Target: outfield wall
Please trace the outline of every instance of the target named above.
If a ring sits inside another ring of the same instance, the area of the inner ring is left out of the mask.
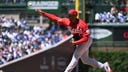
[[[93,45],[93,47],[128,47],[128,23],[96,23],[98,24],[93,24],[91,25],[90,23],[89,27],[91,32],[91,36],[92,36],[94,40]]]

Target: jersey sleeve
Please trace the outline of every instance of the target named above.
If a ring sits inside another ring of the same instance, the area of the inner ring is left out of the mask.
[[[45,12],[42,12],[42,16],[43,15],[51,20],[55,22],[57,22],[57,24],[67,26],[69,25],[65,22],[69,20],[66,18],[61,18],[56,16],[56,15]]]
[[[42,12],[42,15],[46,17],[55,22],[56,22],[60,19],[62,19],[56,16],[56,15],[45,12]]]
[[[59,25],[62,25],[67,27],[68,26],[68,22],[69,22],[67,18],[59,18],[57,22]]]

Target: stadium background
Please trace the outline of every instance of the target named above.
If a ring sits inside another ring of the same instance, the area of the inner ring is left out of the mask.
[[[99,39],[94,39],[94,42],[91,48],[90,56],[91,54],[91,56],[103,61],[103,62],[107,60],[108,61],[111,63],[112,67],[113,70],[117,72],[126,72],[128,71],[127,60],[126,58],[128,54],[127,55],[128,45],[128,26],[127,22],[125,23],[103,23],[105,24],[99,23],[95,23],[94,20],[95,13],[98,12],[110,11],[110,9],[113,5],[113,4],[117,6],[118,8],[127,10],[127,4],[128,0],[121,0],[125,3],[122,5],[117,2],[118,0],[82,0],[78,0],[79,2],[79,17],[86,21],[88,23],[89,27],[93,29],[94,27],[94,31],[97,29],[106,29],[112,32],[112,34],[105,38]],[[0,0],[0,14],[1,16],[4,15],[7,17],[13,16],[14,17],[17,19],[22,19],[26,20],[28,25],[32,26],[35,25],[39,25],[45,28],[46,27],[50,25],[51,21],[50,21],[44,17],[41,16],[35,13],[35,11],[29,6],[28,5],[29,2],[37,2],[37,3],[41,1],[55,1],[59,3],[57,9],[46,9],[48,8],[42,9],[48,12],[53,13],[62,17],[66,17],[67,15],[68,10],[72,8],[75,8],[75,0],[21,0],[17,0],[17,2],[13,3],[13,0],[9,0],[6,4],[6,1],[4,4],[2,0]],[[93,69],[85,65],[83,65],[80,61],[79,66],[80,64],[80,69],[81,71],[100,72],[100,71]],[[102,33],[105,34],[106,32]]]

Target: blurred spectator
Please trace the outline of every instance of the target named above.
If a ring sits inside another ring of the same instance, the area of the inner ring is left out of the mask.
[[[22,19],[17,21],[17,25],[20,27],[25,27],[26,25],[26,21]]]
[[[2,15],[0,19],[0,22],[3,23],[7,20],[6,19],[5,15]]]
[[[101,17],[100,13],[96,13],[95,16],[95,22],[101,22]]]
[[[111,22],[112,23],[117,21],[117,20],[116,16],[117,18],[116,14],[115,16],[110,12],[108,12],[107,15],[107,22]]]
[[[117,17],[118,17],[119,22],[123,22],[122,23],[126,22],[126,18],[123,13],[123,11],[121,11],[119,12]]]
[[[126,16],[126,22],[128,22],[128,14],[127,12],[125,18]]]
[[[58,31],[54,32],[54,33],[53,37],[54,35],[54,40],[56,43],[62,40],[61,34],[60,31]]]
[[[67,38],[68,36],[68,35],[67,31],[63,31],[61,34],[61,37],[63,40]]]
[[[100,14],[101,18],[101,22],[107,22],[108,20],[107,13],[105,12],[102,13],[104,14]]]
[[[43,31],[43,28],[40,26],[34,26],[33,29],[35,33],[39,32],[39,33]]]
[[[111,7],[110,12],[113,16],[116,16],[118,12],[118,10],[116,6],[112,6],[114,7]]]

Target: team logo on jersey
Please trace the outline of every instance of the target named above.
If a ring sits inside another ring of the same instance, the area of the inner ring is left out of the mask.
[[[82,33],[82,29],[78,28],[76,28],[68,27],[68,30],[72,33],[77,33],[81,34]]]

